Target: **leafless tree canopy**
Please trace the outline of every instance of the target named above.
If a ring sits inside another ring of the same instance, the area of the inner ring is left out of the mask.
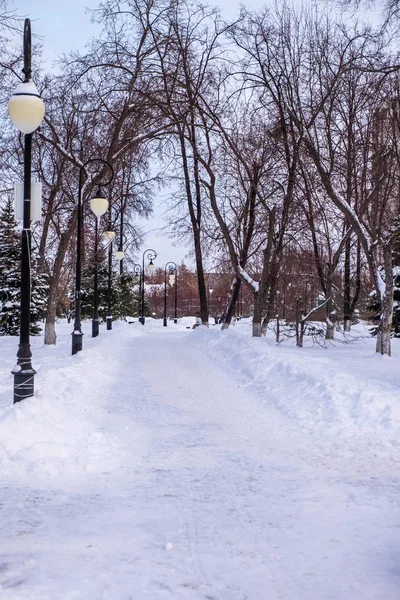
[[[46,118],[35,138],[35,168],[44,183],[44,218],[34,231],[41,257],[41,266],[51,280],[46,328],[46,342],[54,343],[57,306],[69,293],[73,273],[78,171],[89,158],[99,157],[111,163],[116,174],[110,194],[109,224],[119,228],[122,218],[131,261],[143,238],[136,217],[150,215],[153,199],[161,189],[170,215],[167,226],[170,236],[191,245],[196,267],[200,314],[204,324],[210,312],[207,273],[220,269],[229,272],[233,283],[222,326],[228,327],[244,291],[253,299],[253,335],[263,335],[272,319],[288,317],[288,310],[311,315],[319,302],[326,324],[326,337],[331,339],[340,317],[348,330],[356,308],[366,307],[368,294],[374,290],[380,317],[377,351],[389,354],[393,307],[393,261],[397,261],[399,194],[399,59],[393,41],[396,34],[389,21],[397,18],[399,7],[393,0],[381,6],[385,11],[380,26],[361,25],[356,18],[343,18],[328,0],[299,11],[286,2],[254,12],[243,7],[236,22],[226,22],[217,9],[184,0],[108,0],[93,11],[93,19],[102,25],[102,32],[85,54],[71,52],[62,58],[62,73],[54,79],[39,71],[36,80],[46,102]],[[0,7],[1,90],[7,90],[21,56],[7,51],[6,35],[18,23],[2,1]],[[7,123],[1,133],[0,156],[5,192],[20,169],[21,144]],[[103,169],[86,172],[84,196],[103,180]],[[84,236],[89,254],[92,237],[89,211],[85,210]],[[334,6],[356,10],[360,3],[343,0]]]

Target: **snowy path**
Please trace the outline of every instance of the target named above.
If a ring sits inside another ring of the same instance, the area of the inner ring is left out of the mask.
[[[52,486],[33,474],[29,486],[7,477],[0,486],[0,600],[248,600],[396,600],[400,599],[399,540],[399,481],[385,452],[358,455],[359,444],[336,443],[307,434],[252,389],[243,389],[218,361],[195,345],[186,344],[186,335],[154,330],[141,336],[128,327],[113,332],[112,357],[107,359],[107,344],[98,345],[99,368],[109,373],[96,394],[88,395],[86,408],[96,427],[93,435],[99,439],[99,457],[104,456],[104,470],[74,477],[67,473]],[[94,371],[90,384],[97,385]],[[273,392],[265,388],[266,399]]]

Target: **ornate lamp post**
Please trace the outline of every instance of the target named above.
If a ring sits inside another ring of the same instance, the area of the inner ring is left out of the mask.
[[[111,299],[112,275],[112,254],[113,242],[115,238],[115,232],[110,229],[103,233],[103,237],[108,240],[109,244],[108,253],[108,306],[106,320],[106,326],[107,330],[111,330],[112,328]]]
[[[124,275],[123,274],[123,260],[125,256],[125,253],[123,249],[124,247],[124,242],[126,245],[126,238],[123,233],[123,214],[121,211],[121,218],[120,233],[119,240],[118,249],[115,254],[116,257],[120,264],[119,266],[120,276]]]
[[[140,264],[136,263],[133,264],[135,277],[136,279],[136,284],[138,281],[139,285],[139,297],[141,300],[141,295],[142,275],[141,268]],[[139,307],[138,309],[138,317],[139,315]]]
[[[177,314],[177,268],[175,271],[175,283],[174,288],[175,286],[174,293],[174,322],[176,325],[178,321]]]
[[[72,353],[73,355],[82,350],[82,340],[83,334],[81,328],[81,248],[82,242],[81,238],[82,222],[82,198],[83,176],[86,166],[92,163],[99,162],[107,166],[110,170],[110,178],[102,185],[109,185],[114,177],[114,172],[110,164],[105,160],[98,158],[87,160],[80,168],[79,181],[78,204],[77,236],[76,261],[75,307],[75,313],[74,330],[72,334]],[[98,192],[91,198],[91,208],[97,219],[106,212],[108,207],[108,203],[99,186]],[[96,260],[95,274],[97,267],[97,262]]]
[[[176,263],[170,260],[165,266],[164,273],[165,277],[164,278],[164,313],[163,326],[167,326],[167,269],[169,274],[169,281],[170,285],[174,285],[175,281],[175,275],[177,267]]]
[[[142,261],[142,272],[141,295],[141,316],[139,320],[143,325],[145,324],[144,309],[144,278],[145,264],[144,266],[145,256],[149,260],[148,271],[154,271],[154,265],[153,261],[157,257],[157,253],[152,249],[148,249],[144,251]]]
[[[98,304],[98,219],[96,216],[95,223],[95,255],[94,260],[95,264],[94,269],[94,298],[93,307],[92,330],[92,337],[97,337],[99,333],[99,327]]]
[[[24,53],[24,81],[19,83],[9,102],[8,109],[10,118],[19,131],[25,135],[24,142],[24,194],[23,227],[21,238],[21,298],[19,347],[17,354],[17,363],[12,371],[14,378],[14,403],[34,395],[34,379],[35,371],[31,365],[30,328],[31,265],[30,259],[31,255],[31,165],[32,135],[42,122],[45,111],[44,104],[35,85],[31,79],[31,32],[30,19],[25,19],[23,47]]]
[[[120,220],[119,244],[118,249],[116,253],[116,257],[119,261],[120,263],[119,267],[120,275],[121,277],[123,274],[123,261],[125,254],[123,250],[124,240],[124,235],[123,231],[124,227],[124,205],[122,205],[121,208],[120,214],[121,222]]]

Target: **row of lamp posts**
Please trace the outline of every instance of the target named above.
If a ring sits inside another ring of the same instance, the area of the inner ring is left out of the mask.
[[[135,264],[134,269],[135,274],[139,276],[140,313],[140,317],[139,320],[141,324],[145,324],[144,308],[145,290],[144,280],[145,270],[145,258],[147,258],[149,262],[147,266],[148,271],[152,272],[155,269],[153,261],[156,259],[157,255],[156,251],[152,249],[148,249],[144,251],[142,258],[142,266]],[[163,325],[167,327],[167,272],[169,284],[174,287],[174,323],[177,323],[177,266],[175,262],[171,261],[164,266],[164,302]]]
[[[23,43],[24,59],[24,80],[19,83],[9,102],[8,109],[10,118],[18,130],[24,134],[23,228],[21,235],[21,290],[20,333],[16,364],[12,371],[14,378],[14,403],[34,395],[34,376],[36,372],[33,368],[31,360],[30,331],[31,265],[31,164],[32,134],[40,125],[44,117],[45,106],[35,85],[31,79],[31,27],[29,19],[25,19]],[[78,197],[75,296],[75,314],[74,329],[72,333],[72,355],[82,350],[81,307],[81,256],[83,207],[82,198],[83,180],[88,164],[99,163],[110,173],[108,179],[100,186],[90,202],[91,208],[96,218],[95,237],[94,307],[92,323],[92,337],[97,337],[99,330],[98,301],[98,220],[108,209],[111,223],[111,208],[101,189],[110,185],[114,177],[114,170],[106,160],[95,158],[87,161],[80,167]],[[139,292],[141,300],[140,323],[145,324],[144,309],[144,268],[145,256],[149,259],[148,270],[154,270],[154,260],[158,254],[150,248],[143,253],[142,267],[136,263],[133,270],[140,278]],[[111,302],[111,286],[112,244],[116,234],[111,229],[104,233],[109,242],[108,297],[107,330],[112,329]],[[175,312],[174,322],[177,323],[177,296],[176,263],[170,262],[165,265],[164,300],[164,326],[167,326],[166,313],[166,281],[168,269],[170,285],[175,284]],[[122,261],[124,254],[122,247],[122,221],[121,224],[121,238],[117,258]]]

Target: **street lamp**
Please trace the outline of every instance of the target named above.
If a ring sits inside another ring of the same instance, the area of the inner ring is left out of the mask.
[[[135,277],[135,282],[137,283],[138,281],[139,285],[139,299],[141,299],[141,295],[142,277],[141,268],[140,264],[136,263],[133,264],[133,265]],[[139,317],[139,307],[137,312],[138,314]]]
[[[119,261],[120,265],[120,276],[124,275],[123,274],[123,260],[125,256],[125,253],[123,249],[124,247],[124,242],[126,245],[126,238],[124,234],[123,233],[123,214],[121,211],[121,218],[120,233],[119,240],[118,249],[115,253],[116,259]]]
[[[119,240],[118,249],[116,253],[116,257],[119,262],[119,273],[121,277],[123,274],[123,261],[125,254],[123,250],[124,242],[124,211],[126,207],[126,200],[121,201],[120,217]]]
[[[154,269],[154,265],[153,261],[157,257],[157,253],[152,249],[148,249],[144,251],[142,261],[142,271],[141,294],[141,316],[139,320],[143,326],[145,324],[144,309],[144,277],[145,265],[144,267],[145,255],[149,261],[148,269],[151,273]]]
[[[81,248],[82,242],[81,237],[82,221],[82,198],[83,176],[87,165],[97,162],[107,166],[110,170],[110,177],[103,185],[108,186],[114,178],[114,171],[110,164],[105,160],[97,158],[87,160],[81,167],[79,175],[78,208],[76,260],[75,308],[75,313],[74,330],[72,334],[72,355],[82,350],[82,340],[83,334],[81,328]],[[108,203],[102,192],[100,186],[96,193],[90,200],[91,209],[96,216],[96,220],[107,211]],[[98,319],[98,314],[95,309],[93,320]],[[95,286],[96,284],[97,260],[96,256],[95,275]],[[97,290],[95,290],[95,298],[97,295]],[[92,323],[92,334],[93,332],[93,321]]]
[[[109,244],[108,257],[108,309],[106,319],[106,326],[107,330],[111,330],[112,328],[111,299],[112,267],[112,248],[113,242],[115,238],[115,232],[110,229],[102,233],[103,237],[108,240]]]
[[[177,270],[176,268],[175,275],[175,281],[174,288],[175,286],[174,301],[174,324],[177,324],[178,320],[177,315]]]
[[[120,249],[121,250],[116,251],[116,257],[119,262],[120,260],[120,266],[122,266],[122,261],[125,255],[125,253],[124,251]],[[122,272],[121,273],[122,275]]]
[[[169,274],[169,284],[172,286],[175,282],[175,275],[177,267],[176,262],[170,261],[165,265],[164,272],[165,277],[164,278],[164,313],[163,326],[167,326],[167,269]]]
[[[94,274],[94,298],[93,307],[92,330],[92,337],[97,337],[99,333],[99,327],[98,304],[98,219],[96,216],[95,221],[95,239]]]
[[[31,168],[32,134],[40,125],[43,119],[45,111],[44,104],[35,85],[31,79],[31,31],[30,20],[26,18],[24,28],[23,48],[24,52],[24,81],[19,83],[8,105],[9,116],[18,130],[25,135],[24,142],[24,194],[23,227],[21,235],[21,295],[19,348],[17,354],[17,362],[12,371],[14,378],[14,403],[34,395],[34,376],[36,372],[31,365],[30,328],[31,265]]]

